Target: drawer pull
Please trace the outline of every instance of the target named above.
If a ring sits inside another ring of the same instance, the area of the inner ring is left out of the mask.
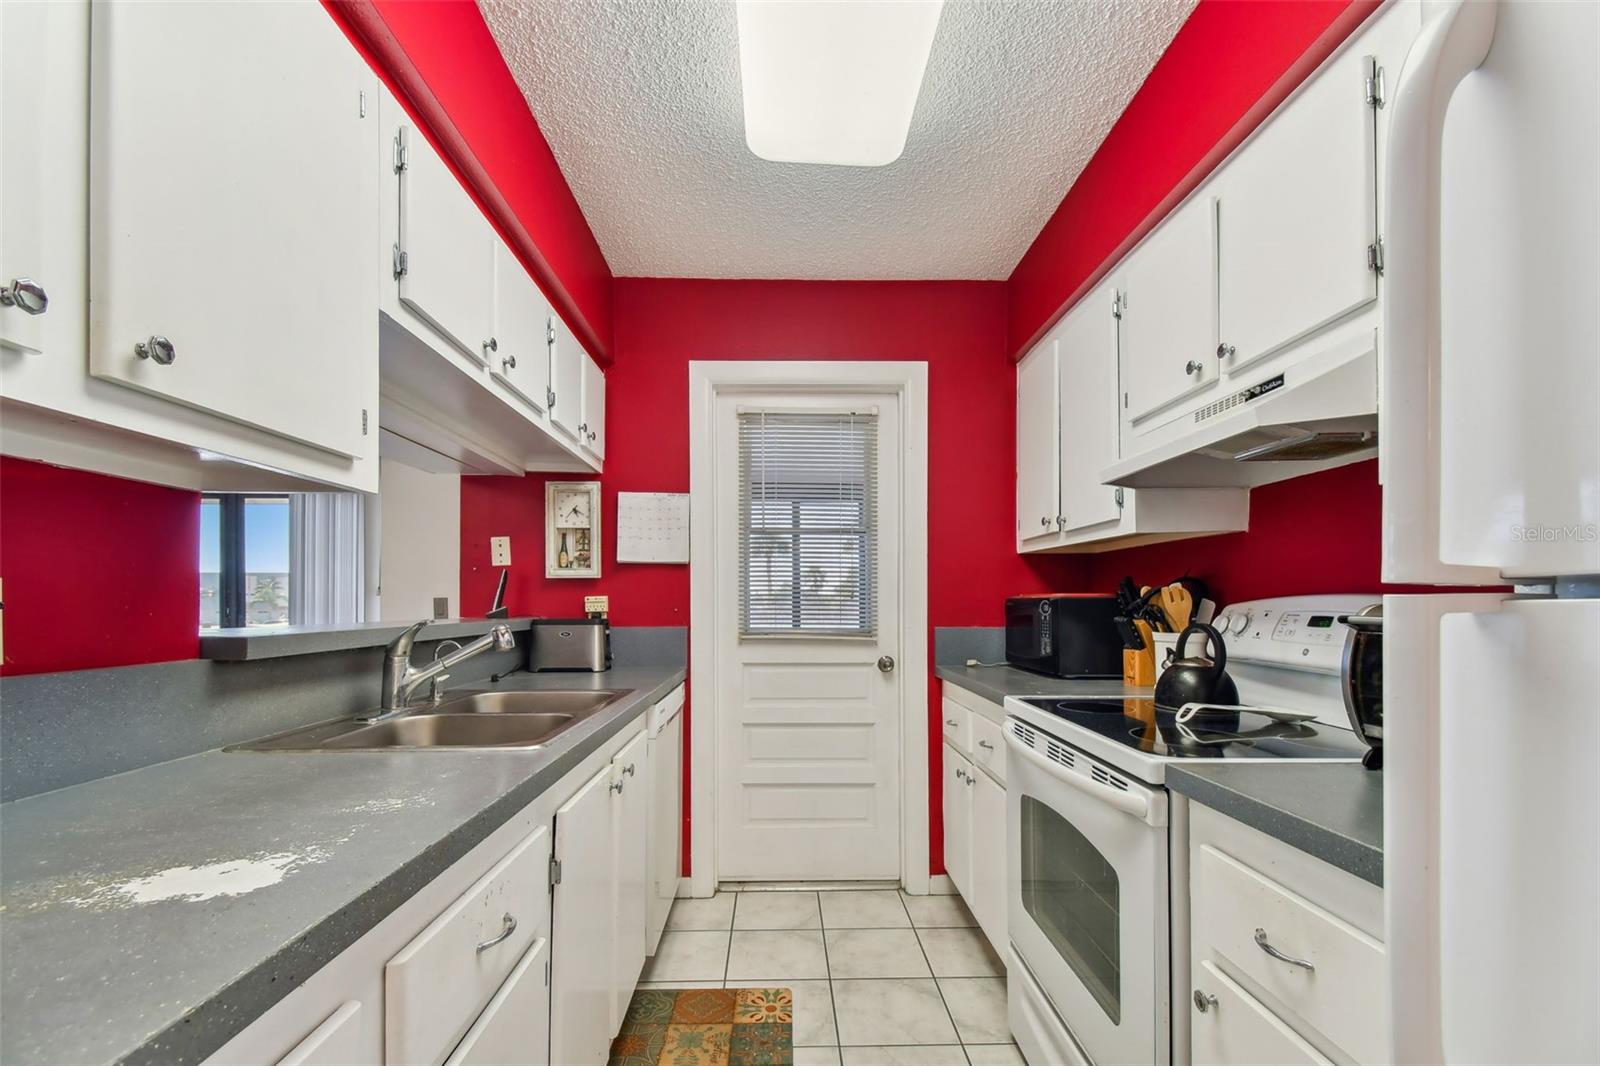
[[[950,727],[954,728],[958,726],[958,721],[954,719],[946,719],[945,724]]]
[[[1310,973],[1315,971],[1314,963],[1287,955],[1269,943],[1268,935],[1264,928],[1257,927],[1254,932],[1254,943],[1272,958],[1291,965],[1303,968]]]
[[[995,750],[994,745],[988,741],[980,740],[977,745],[992,752]]]
[[[517,927],[517,921],[511,913],[503,914],[502,930],[497,936],[479,943],[476,948],[478,954],[506,940],[513,935]]]
[[[1219,1006],[1216,995],[1197,989],[1193,993],[1193,1002],[1198,1012],[1204,1013]]]

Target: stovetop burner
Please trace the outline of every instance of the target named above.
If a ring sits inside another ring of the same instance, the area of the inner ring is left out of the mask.
[[[1151,757],[1168,759],[1359,758],[1364,746],[1348,731],[1311,722],[1284,722],[1248,711],[1199,715],[1185,723],[1177,723],[1175,713],[1157,708],[1152,698],[1146,696],[1096,699],[1031,698],[1024,701],[1074,726]]]

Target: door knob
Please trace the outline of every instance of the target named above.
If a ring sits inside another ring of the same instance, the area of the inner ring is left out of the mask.
[[[877,661],[877,668],[882,672],[887,674],[893,671],[895,667],[895,659],[891,656],[886,655],[881,657]]]
[[[16,277],[6,286],[0,289],[0,306],[16,307],[31,316],[42,314],[48,307],[49,299],[45,289],[33,279],[25,277]]]
[[[175,361],[175,347],[168,338],[158,335],[152,335],[147,341],[136,343],[135,348],[135,353],[139,358],[150,360],[160,365],[169,365]]]

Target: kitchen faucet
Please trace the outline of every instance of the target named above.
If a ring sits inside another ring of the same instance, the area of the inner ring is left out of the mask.
[[[383,692],[381,709],[359,717],[365,721],[381,721],[407,710],[407,701],[413,691],[457,664],[488,650],[511,650],[514,646],[514,638],[508,625],[496,625],[482,637],[421,668],[414,667],[410,661],[410,654],[417,635],[429,622],[423,619],[410,626],[395,638],[386,649],[383,668]]]

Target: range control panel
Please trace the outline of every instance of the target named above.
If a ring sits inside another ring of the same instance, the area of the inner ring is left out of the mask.
[[[1380,594],[1362,595],[1334,595],[1273,598],[1231,604],[1218,613],[1213,623],[1224,639],[1227,655],[1233,659],[1313,672],[1339,674],[1348,629],[1340,619],[1382,599]]]

